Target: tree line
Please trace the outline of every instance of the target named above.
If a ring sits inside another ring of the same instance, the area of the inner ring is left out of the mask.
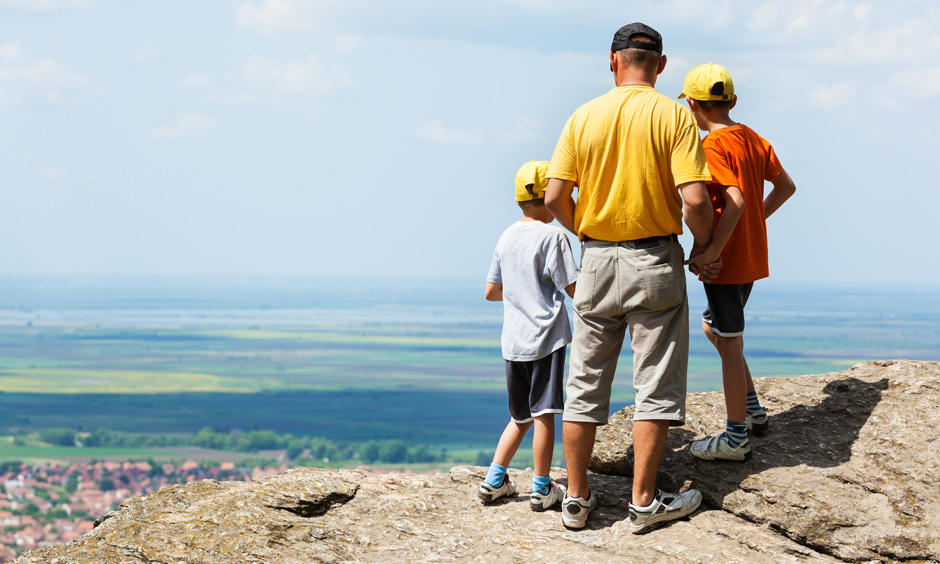
[[[63,428],[49,428],[40,430],[34,436],[41,442],[55,446],[82,447],[137,448],[190,446],[218,450],[255,453],[260,451],[283,450],[287,459],[297,462],[312,462],[337,463],[345,461],[356,460],[369,464],[380,463],[431,463],[448,461],[446,447],[435,451],[427,444],[409,445],[400,440],[373,440],[362,443],[339,441],[315,437],[296,437],[289,433],[281,434],[267,430],[257,430],[246,432],[235,430],[223,432],[208,426],[191,435],[168,435],[162,434],[128,433],[106,429],[99,429],[89,433]],[[20,435],[14,441],[23,445],[31,438],[27,435]]]

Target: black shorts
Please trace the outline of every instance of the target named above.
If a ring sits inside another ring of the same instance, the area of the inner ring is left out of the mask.
[[[562,413],[564,407],[563,390],[566,347],[563,346],[543,358],[533,361],[505,361],[509,409],[512,420],[517,423],[527,423],[535,417],[545,414]]]
[[[742,284],[715,284],[703,283],[708,302],[708,306],[703,313],[703,321],[710,326],[710,332],[725,337],[743,336],[745,325],[744,309],[753,287],[753,282]]]

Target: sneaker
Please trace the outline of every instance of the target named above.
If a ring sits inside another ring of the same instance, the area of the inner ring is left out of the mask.
[[[562,520],[565,527],[572,529],[580,529],[585,526],[588,515],[597,505],[597,496],[596,492],[589,492],[589,499],[580,498],[573,498],[566,495],[562,504]]]
[[[701,492],[693,489],[681,494],[675,494],[667,493],[657,489],[655,494],[653,503],[650,508],[640,509],[631,503],[629,504],[630,532],[634,534],[640,534],[648,532],[670,521],[684,517],[694,512],[699,506],[702,500]]]
[[[514,484],[509,479],[508,475],[506,475],[501,486],[497,488],[485,482],[482,483],[479,489],[478,494],[481,500],[485,503],[490,503],[501,497],[513,495],[516,491]]]
[[[769,419],[766,413],[762,410],[750,415],[746,415],[746,422],[748,430],[752,432],[756,435],[762,435],[768,431],[769,425]]]
[[[751,449],[747,441],[736,448],[732,446],[728,439],[727,435],[723,434],[703,440],[693,442],[690,448],[691,455],[704,460],[714,460],[718,459],[736,461],[743,461],[749,459],[751,455]]]
[[[549,490],[547,494],[543,494],[533,491],[530,498],[530,508],[534,511],[542,512],[549,509],[564,499],[566,492],[565,486],[556,483],[552,481],[549,486]]]

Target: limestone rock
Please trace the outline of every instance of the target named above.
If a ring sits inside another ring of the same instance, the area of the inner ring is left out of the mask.
[[[755,454],[748,463],[699,462],[688,455],[688,442],[720,430],[724,420],[722,392],[690,395],[688,426],[671,431],[660,479],[662,488],[697,487],[706,495],[703,508],[690,517],[642,536],[630,535],[627,526],[631,479],[630,408],[616,414],[600,432],[592,468],[591,485],[601,501],[584,531],[568,531],[562,526],[559,511],[533,512],[527,507],[532,471],[510,471],[521,494],[490,506],[481,505],[475,494],[486,469],[460,466],[443,475],[376,475],[358,471],[301,469],[248,483],[207,481],[171,487],[129,501],[82,538],[60,546],[39,548],[16,559],[16,564],[236,564],[293,564],[353,562],[598,563],[777,562],[911,561],[940,563],[940,363],[894,361],[861,364],[846,372],[781,380],[760,380],[756,383],[771,417],[771,432],[752,441]],[[564,484],[564,470],[554,468],[553,475]]]
[[[791,379],[757,379],[754,384],[770,417],[770,431],[762,437],[751,437],[752,457],[749,462],[704,462],[689,455],[690,442],[723,431],[726,416],[722,393],[691,394],[688,403],[687,426],[670,431],[659,481],[668,488],[690,486],[702,491],[705,504],[776,532],[800,544],[847,561],[890,560],[940,561],[940,362],[884,361],[862,363],[845,372]],[[595,472],[632,476],[631,423],[632,407],[613,415],[609,425],[599,429],[595,453],[590,466]]]

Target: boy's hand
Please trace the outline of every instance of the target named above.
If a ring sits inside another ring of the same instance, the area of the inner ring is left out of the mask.
[[[720,272],[722,264],[721,256],[715,254],[711,247],[693,246],[689,259],[682,264],[688,265],[690,272],[698,276],[699,281],[710,282],[716,278]]]
[[[711,282],[716,279],[721,269],[723,262],[722,258],[719,256],[717,260],[706,264],[701,268],[698,277],[700,281],[707,282]]]

